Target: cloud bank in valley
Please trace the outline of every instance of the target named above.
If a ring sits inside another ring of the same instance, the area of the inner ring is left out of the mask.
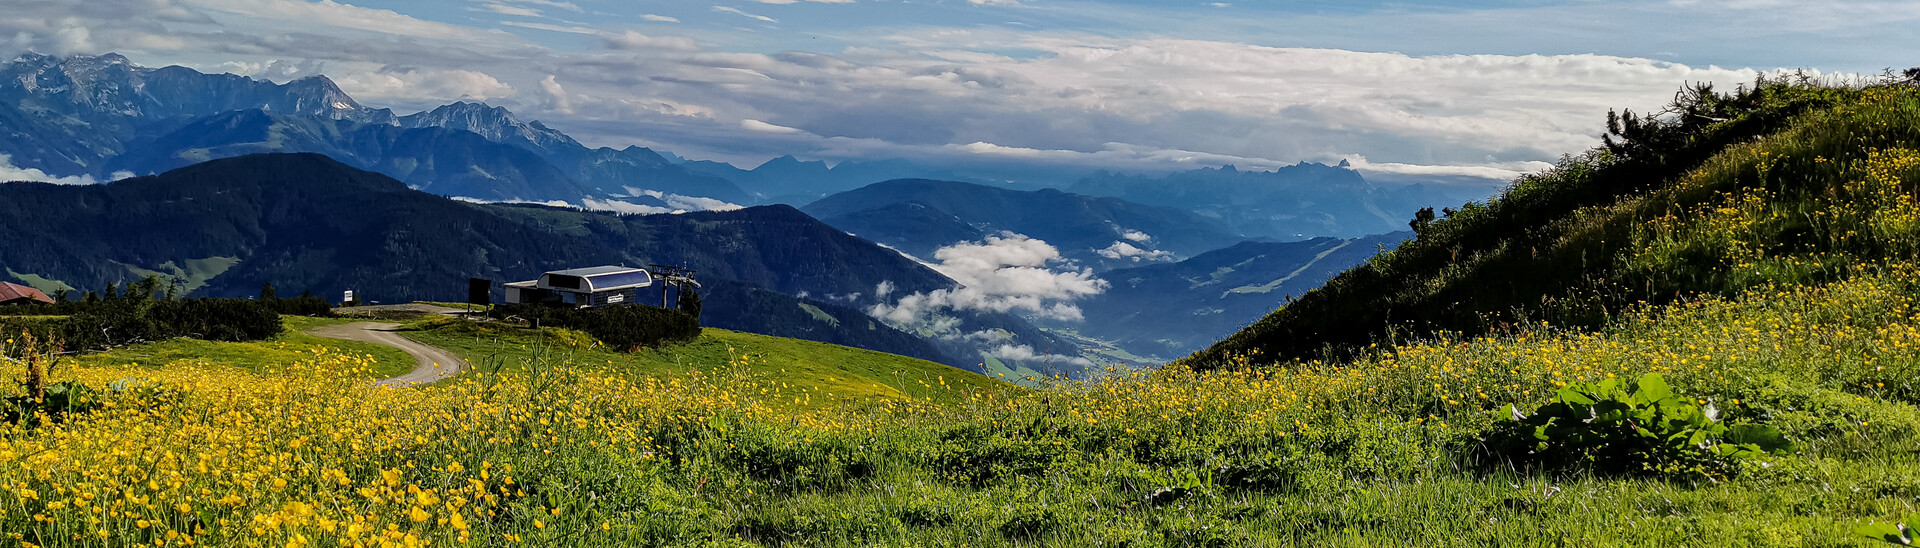
[[[18,167],[12,164],[10,155],[0,153],[0,183],[9,182],[40,182],[65,185],[86,185],[97,184],[101,182],[89,175],[67,176],[58,176],[47,173],[39,169]],[[116,180],[132,176],[132,173],[120,172],[114,174],[113,179]]]
[[[890,284],[880,284],[875,293],[883,302],[870,308],[869,313],[892,324],[930,329],[945,336],[963,336],[958,323],[942,314],[953,310],[1008,313],[1065,321],[1079,321],[1083,313],[1072,301],[1104,292],[1108,285],[1089,269],[1066,265],[1057,248],[1044,241],[1009,231],[976,242],[962,242],[941,248],[934,253],[935,262],[927,265],[956,281],[961,287],[895,296]]]

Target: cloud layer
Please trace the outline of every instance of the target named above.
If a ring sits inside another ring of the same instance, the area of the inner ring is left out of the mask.
[[[1104,292],[1108,285],[1106,281],[1096,278],[1091,269],[1075,269],[1064,264],[1058,249],[1044,241],[1008,231],[979,242],[962,242],[941,248],[933,254],[938,263],[927,265],[961,284],[956,289],[917,293],[892,298],[890,285],[883,284],[875,291],[878,298],[893,300],[873,306],[868,313],[896,325],[931,327],[937,332],[949,331],[957,325],[933,326],[945,311],[956,310],[1008,313],[1065,321],[1079,321],[1083,313],[1072,301]]]
[[[1185,11],[1133,3],[1059,3],[971,2],[879,9],[874,4],[787,0],[701,7],[658,5],[628,14],[592,14],[570,2],[538,0],[433,1],[376,9],[328,0],[19,0],[0,21],[0,55],[28,49],[59,54],[119,51],[146,65],[179,64],[284,79],[324,72],[365,103],[408,111],[467,97],[506,106],[599,146],[636,144],[748,164],[781,154],[830,159],[898,157],[958,162],[1009,161],[1134,171],[1163,171],[1226,164],[1261,170],[1307,161],[1350,161],[1359,169],[1389,174],[1507,178],[1593,145],[1608,108],[1656,108],[1685,82],[1746,83],[1763,71],[1666,61],[1635,44],[1655,41],[1688,57],[1727,57],[1758,48],[1787,58],[1812,49],[1778,44],[1872,41],[1888,56],[1920,51],[1908,29],[1920,16],[1915,3],[1849,0],[1813,7],[1780,2],[1541,3],[1537,6],[1470,10],[1391,9],[1359,2],[1342,14],[1245,13],[1239,3]],[[1567,21],[1615,21],[1646,20],[1648,29],[1619,24],[1613,54],[1512,51],[1521,43],[1487,30],[1491,24],[1541,44],[1558,44],[1591,32]],[[1706,12],[1730,19],[1693,34],[1655,31]],[[1756,38],[1721,29],[1780,22],[1789,15],[1802,26],[1778,25],[1783,35]],[[866,14],[898,12],[956,20],[953,26],[928,26],[923,16],[861,24]],[[1292,36],[1282,48],[1251,43],[1276,37]],[[1467,51],[1440,50],[1443,43],[1480,44]],[[1409,29],[1403,33],[1377,33],[1380,26]]]

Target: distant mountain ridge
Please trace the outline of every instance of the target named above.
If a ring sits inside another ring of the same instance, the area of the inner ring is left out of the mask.
[[[116,173],[152,174],[215,158],[262,152],[317,152],[359,167],[379,171],[431,192],[490,200],[561,200],[580,204],[585,199],[626,199],[646,191],[711,198],[730,203],[751,203],[751,196],[721,177],[689,171],[642,147],[589,149],[572,138],[537,121],[523,121],[506,109],[477,103],[457,102],[406,116],[361,105],[323,75],[280,84],[229,74],[205,74],[183,67],[141,68],[119,54],[59,58],[29,53],[0,66],[0,150],[15,165],[59,175],[86,175],[105,180]],[[445,132],[474,134],[478,139],[462,138]],[[456,165],[448,159],[474,162],[472,166]],[[434,130],[422,134],[396,130]]]
[[[1338,166],[1304,162],[1270,171],[1241,171],[1230,165],[1216,169],[1204,168],[1156,177],[1100,172],[1075,182],[1066,190],[1087,195],[1117,197],[1137,202],[1189,209],[1209,217],[1242,234],[1285,240],[1297,240],[1315,236],[1353,237],[1403,230],[1418,208],[1457,204],[1484,198],[1491,190],[1459,189],[1422,185],[1374,185],[1343,161]]]
[[[161,174],[99,185],[0,184],[0,232],[9,235],[0,255],[6,277],[51,289],[60,284],[88,291],[154,274],[177,280],[196,295],[250,296],[269,281],[288,294],[309,290],[327,297],[349,289],[372,300],[460,299],[469,276],[504,281],[531,279],[550,269],[607,264],[674,264],[696,269],[701,280],[710,282],[708,324],[844,344],[929,359],[979,370],[971,347],[924,339],[866,319],[858,310],[880,302],[871,289],[883,283],[912,292],[953,288],[955,282],[915,261],[821,223],[791,207],[780,205],[678,215],[616,215],[542,206],[464,203],[420,192],[382,174],[359,170],[320,154],[255,154],[206,162]],[[1069,356],[1079,352],[1072,345],[1039,334],[1019,342]],[[1002,313],[992,319],[1024,326],[1025,322]]]
[[[1080,302],[1086,321],[1070,327],[1082,336],[1101,340],[1137,355],[1167,361],[1198,351],[1259,319],[1291,299],[1321,286],[1328,280],[1412,236],[1409,231],[1354,238],[1319,238],[1295,242],[1244,242],[1178,262],[1112,270],[1100,275],[1110,283],[1108,290]]]
[[[1087,196],[1050,189],[1023,191],[963,182],[900,178],[825,197],[801,209],[835,227],[929,260],[938,248],[1008,230],[1043,240],[1059,249],[1064,257],[1099,270],[1157,262],[1170,262],[1244,239],[1214,221],[1182,209],[1143,205],[1116,198]]]

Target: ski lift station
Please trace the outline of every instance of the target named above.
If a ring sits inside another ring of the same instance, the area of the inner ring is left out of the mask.
[[[540,304],[585,307],[632,304],[639,303],[639,291],[654,284],[654,277],[646,269],[616,266],[600,266],[547,272],[535,280],[506,283],[505,302],[509,304]]]

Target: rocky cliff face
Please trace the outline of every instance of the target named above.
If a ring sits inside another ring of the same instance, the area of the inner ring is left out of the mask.
[[[79,117],[113,116],[152,120],[183,116],[201,116],[236,110],[260,109],[272,112],[389,125],[396,119],[390,110],[363,107],[325,76],[313,76],[281,84],[229,74],[208,75],[185,67],[144,68],[133,64],[124,56],[112,53],[95,56],[54,57],[28,53],[0,67],[0,97]]]

